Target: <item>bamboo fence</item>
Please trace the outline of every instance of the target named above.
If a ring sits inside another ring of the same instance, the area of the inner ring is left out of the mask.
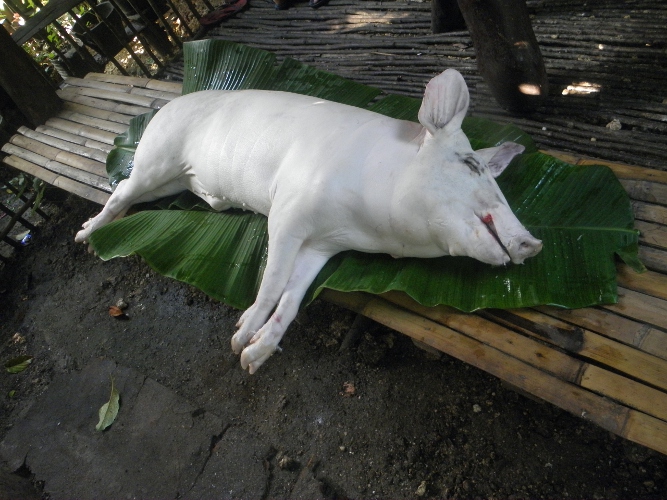
[[[492,374],[525,393],[542,399],[625,438],[667,454],[667,207],[667,172],[593,159],[556,151],[545,152],[574,164],[605,164],[613,170],[631,197],[640,236],[640,255],[650,271],[638,275],[621,263],[618,268],[619,300],[618,304],[574,310],[565,310],[547,306],[507,311],[489,310],[469,315],[444,306],[429,308],[420,305],[405,295],[393,292],[379,296],[357,293],[323,292],[323,298],[379,322],[416,340]],[[116,136],[127,129],[130,118],[151,109],[157,109],[180,93],[181,84],[102,74],[90,74],[84,79],[69,79],[59,94],[66,104],[61,113],[36,130],[22,128],[1,148],[6,154],[5,163],[94,202],[104,204],[111,193],[103,164]]]

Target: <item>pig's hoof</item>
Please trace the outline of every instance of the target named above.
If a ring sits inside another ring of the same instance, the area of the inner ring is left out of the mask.
[[[261,342],[257,342],[250,345],[244,349],[241,355],[241,365],[244,370],[247,368],[250,374],[254,374],[261,365],[277,350],[276,346],[262,344]]]
[[[231,345],[233,352],[237,355],[241,353],[250,340],[256,333],[252,331],[244,331],[241,329],[233,335],[231,341]]]
[[[83,229],[76,234],[75,238],[75,242],[78,243],[85,243],[88,241],[89,233],[90,232],[85,229]]]

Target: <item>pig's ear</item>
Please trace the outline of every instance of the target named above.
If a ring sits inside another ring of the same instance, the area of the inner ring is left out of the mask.
[[[491,171],[493,177],[499,176],[505,169],[516,155],[520,154],[525,150],[525,146],[512,142],[505,142],[499,146],[495,147],[478,150],[474,152],[479,155],[485,160]]]
[[[461,74],[453,69],[449,69],[434,78],[427,84],[422,104],[418,116],[420,122],[432,135],[443,128],[449,131],[454,131],[460,128],[469,106],[469,94],[467,86]]]

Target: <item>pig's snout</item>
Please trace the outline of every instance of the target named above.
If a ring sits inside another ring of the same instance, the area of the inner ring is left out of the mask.
[[[543,246],[542,241],[535,238],[528,233],[512,239],[511,243],[506,247],[513,263],[518,264],[522,264],[526,258],[527,259],[536,255],[541,251]]]

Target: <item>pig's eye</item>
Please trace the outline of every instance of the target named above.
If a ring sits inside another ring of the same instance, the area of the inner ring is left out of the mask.
[[[483,167],[481,163],[478,159],[473,156],[468,156],[464,157],[463,162],[469,167],[471,171],[479,175],[482,171]]]

